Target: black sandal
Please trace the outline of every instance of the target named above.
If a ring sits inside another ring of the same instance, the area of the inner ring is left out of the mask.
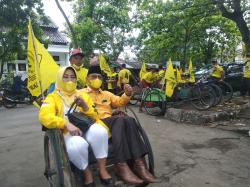
[[[112,178],[104,179],[103,179],[99,176],[102,186],[103,185],[106,187],[114,187],[115,185],[115,184]]]

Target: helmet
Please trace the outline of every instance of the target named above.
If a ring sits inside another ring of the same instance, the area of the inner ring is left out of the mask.
[[[81,50],[80,48],[72,48],[70,52],[70,59],[74,56],[79,55],[83,57],[84,57],[84,55]]]

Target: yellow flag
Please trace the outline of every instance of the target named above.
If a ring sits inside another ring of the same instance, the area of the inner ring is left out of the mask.
[[[189,80],[189,82],[194,83],[195,81],[195,77],[193,69],[191,57],[189,63],[189,69],[188,67],[190,77]]]
[[[183,81],[181,77],[181,72],[177,67],[176,72],[177,70],[176,75],[176,79],[177,83],[183,83]]]
[[[166,88],[165,92],[166,96],[171,97],[173,95],[174,89],[176,85],[176,79],[173,67],[171,60],[171,58],[168,63],[168,67],[167,67],[165,75],[166,81]]]
[[[28,82],[27,87],[32,95],[34,96],[38,96],[42,94],[56,79],[56,75],[59,69],[59,67],[56,63],[52,57],[44,47],[36,38],[33,33],[32,28],[31,22],[29,19],[28,30],[28,46],[27,50],[28,66]]]
[[[181,67],[180,69],[180,75],[184,74],[183,73],[183,71]]]
[[[139,77],[141,81],[142,79],[142,78],[145,74],[146,72],[147,74],[146,65],[144,62],[141,67],[141,69],[139,73]]]
[[[111,77],[113,74],[113,73],[108,64],[106,61],[106,60],[102,54],[100,54],[99,57],[100,68],[107,76]]]

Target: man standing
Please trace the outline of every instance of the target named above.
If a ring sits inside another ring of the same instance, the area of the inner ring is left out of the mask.
[[[118,83],[117,83],[120,88],[123,89],[123,87],[125,84],[129,84],[130,80],[131,74],[130,70],[126,69],[126,64],[122,64],[121,67],[121,69],[118,74]]]
[[[88,70],[89,69],[84,68],[83,65],[83,59],[84,55],[81,50],[82,49],[72,49],[70,53],[70,63],[71,65],[76,71],[78,79],[77,82],[78,84],[78,88],[84,88],[86,85],[86,81]]]
[[[245,63],[244,70],[244,76],[242,82],[242,88],[241,92],[242,96],[245,96],[247,93],[248,91],[248,95],[250,98],[250,54],[248,54],[247,57],[247,59]]]
[[[215,60],[212,61],[213,68],[212,73],[210,77],[211,79],[219,81],[220,80],[224,80],[224,70],[219,64],[218,66],[218,62]]]

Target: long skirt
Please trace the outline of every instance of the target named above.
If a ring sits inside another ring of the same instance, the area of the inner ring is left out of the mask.
[[[131,117],[125,116],[112,116],[101,120],[109,127],[112,137],[111,139],[112,143],[112,153],[114,157],[114,162],[117,163],[121,162],[125,162],[129,160],[134,160],[142,157],[146,154],[148,153],[147,149],[144,143],[141,138],[137,128],[135,119]]]

